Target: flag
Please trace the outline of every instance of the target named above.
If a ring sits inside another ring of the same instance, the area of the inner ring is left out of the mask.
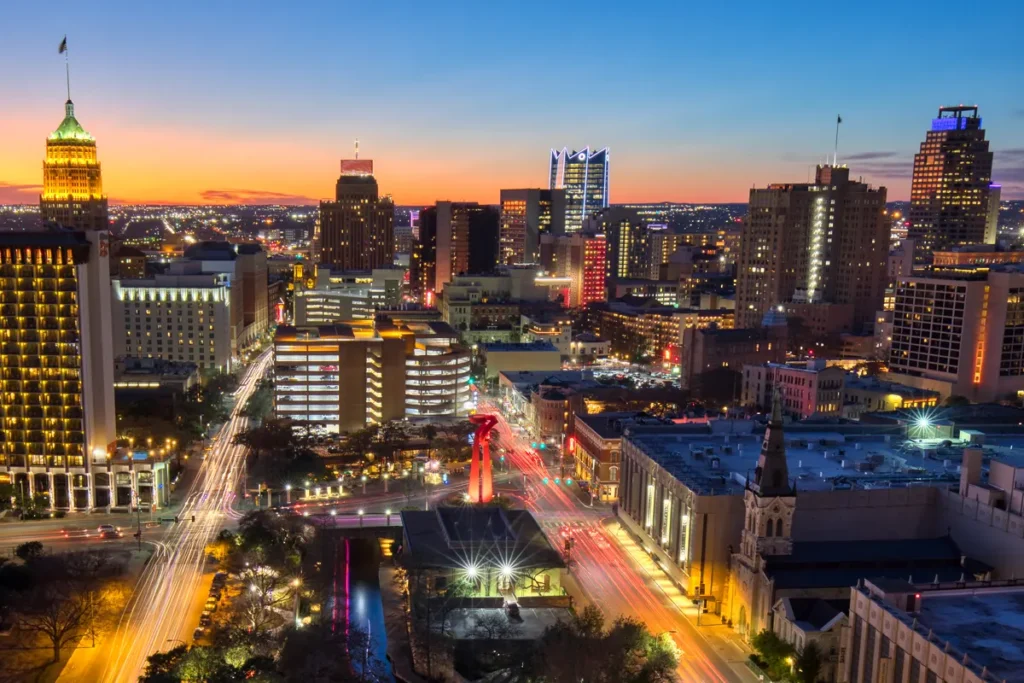
[[[842,119],[841,116],[837,116],[837,125],[842,123]]]
[[[61,42],[59,46],[58,54],[66,53],[67,49],[67,42],[66,35]]]

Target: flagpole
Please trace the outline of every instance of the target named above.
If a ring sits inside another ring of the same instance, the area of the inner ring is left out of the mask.
[[[837,153],[838,145],[839,127],[841,123],[841,116],[837,116],[836,130],[835,137],[834,149],[833,166],[837,166]]]
[[[66,43],[66,38],[65,36],[64,50],[66,66],[66,74],[67,94],[67,98],[69,102],[71,100],[70,93],[70,81],[69,58],[69,52]]]

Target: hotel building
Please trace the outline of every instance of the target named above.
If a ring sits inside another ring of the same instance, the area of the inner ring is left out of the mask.
[[[130,356],[196,363],[201,370],[227,372],[233,367],[234,311],[241,307],[241,287],[232,287],[230,277],[227,273],[162,274],[148,280],[112,280],[114,353],[110,357]]]

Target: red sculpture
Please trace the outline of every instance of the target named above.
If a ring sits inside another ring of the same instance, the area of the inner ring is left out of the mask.
[[[491,501],[493,497],[492,467],[489,446],[490,432],[498,422],[497,418],[492,415],[475,414],[468,417],[471,423],[478,425],[474,438],[468,491],[470,501],[474,503]],[[483,454],[481,459],[481,445],[483,449]]]

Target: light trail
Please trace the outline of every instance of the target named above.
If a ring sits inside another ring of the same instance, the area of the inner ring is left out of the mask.
[[[188,623],[206,563],[206,546],[220,532],[226,519],[237,519],[239,513],[231,508],[239,485],[246,448],[233,444],[233,437],[247,427],[249,420],[240,414],[245,403],[272,364],[272,350],[268,349],[251,364],[241,380],[235,406],[228,421],[216,434],[216,443],[204,460],[193,482],[179,516],[179,521],[156,546],[156,551],[138,579],[133,596],[123,613],[117,630],[107,650],[108,658],[100,680],[113,683],[134,683],[142,672],[149,655],[167,648],[168,641],[186,640],[195,624]]]
[[[498,407],[481,401],[480,411],[497,415],[500,419],[495,431],[508,451],[507,456],[513,465],[526,475],[524,503],[540,522],[554,547],[562,551],[566,535],[559,533],[567,526],[575,543],[571,551],[572,573],[591,602],[600,606],[609,622],[620,615],[638,618],[655,634],[668,633],[680,651],[677,675],[684,682],[725,683],[755,680],[749,672],[740,675],[718,656],[709,657],[710,645],[684,616],[682,607],[690,601],[674,585],[651,572],[647,572],[608,531],[600,521],[606,514],[585,505],[563,485],[553,484],[555,477],[544,463],[538,461],[527,443],[512,432]],[[546,485],[541,483],[546,476],[553,483]]]

